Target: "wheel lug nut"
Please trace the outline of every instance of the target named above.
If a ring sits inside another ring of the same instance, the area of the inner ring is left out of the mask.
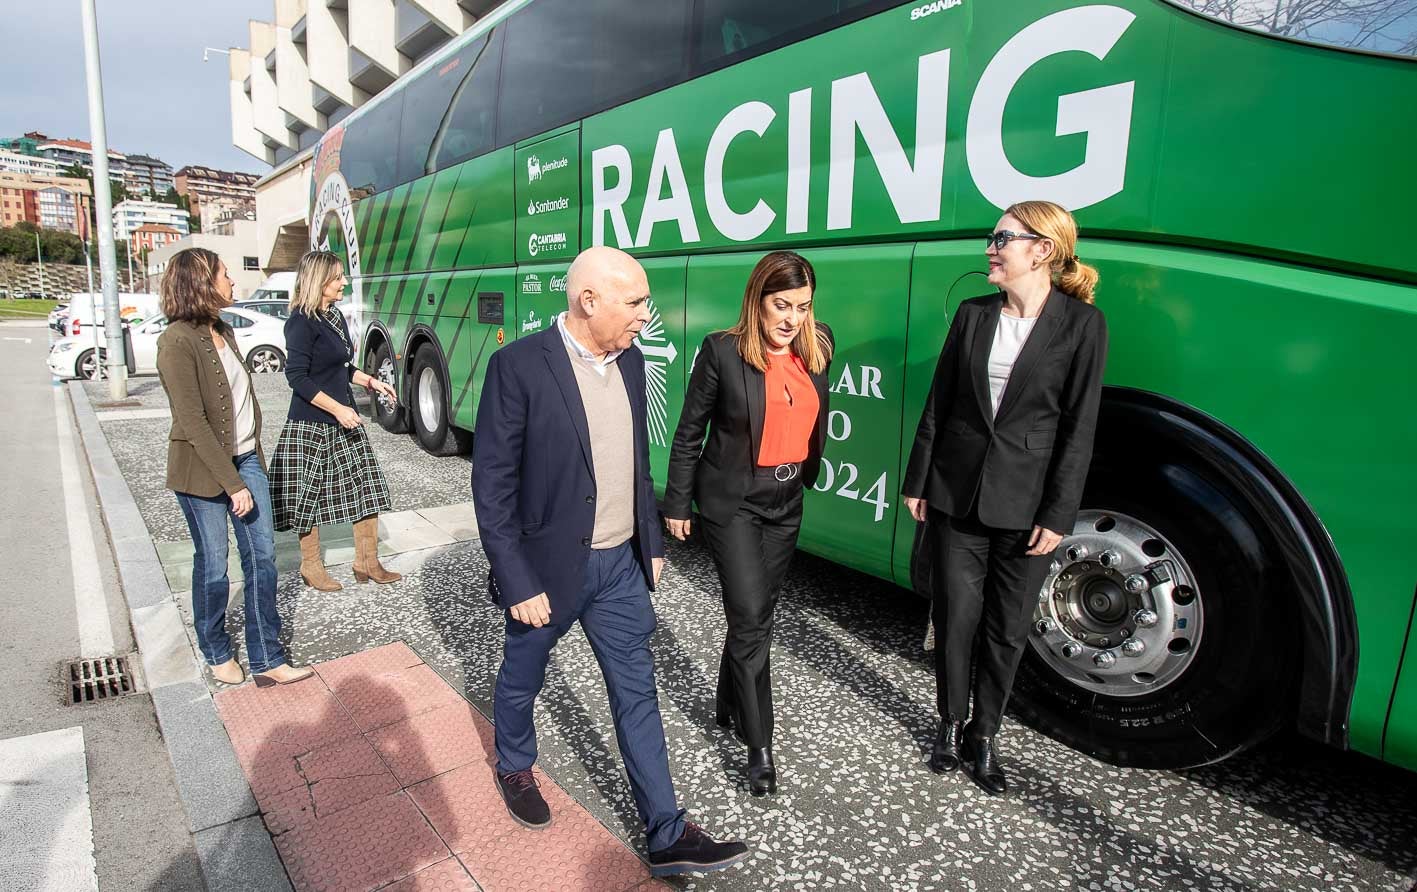
[[[1150,587],[1146,577],[1140,574],[1130,574],[1125,581],[1125,587],[1128,592],[1132,594],[1139,594],[1145,591]]]
[[[1121,648],[1122,652],[1125,656],[1132,657],[1140,656],[1145,650],[1145,643],[1139,639],[1129,639],[1122,644]]]
[[[1038,620],[1034,625],[1038,635],[1045,635],[1051,632],[1055,628],[1055,624],[1051,618],[1044,617]]]
[[[1067,658],[1072,659],[1077,657],[1081,654],[1083,649],[1081,645],[1071,641],[1063,645],[1062,650],[1063,655]]]
[[[1159,618],[1155,611],[1143,608],[1135,612],[1133,618],[1137,625],[1145,627],[1150,627],[1156,625]]]
[[[1098,556],[1098,560],[1105,568],[1114,568],[1120,565],[1121,561],[1121,556],[1116,550],[1108,549]]]
[[[1049,573],[1055,574],[1059,572],[1062,568],[1062,563],[1054,559],[1050,564]]]
[[[1086,546],[1079,544],[1069,545],[1065,552],[1065,557],[1071,562],[1077,562],[1082,560],[1088,556],[1089,552]]]
[[[1100,668],[1110,668],[1116,663],[1116,657],[1111,651],[1102,651],[1094,655],[1093,660],[1094,664]]]

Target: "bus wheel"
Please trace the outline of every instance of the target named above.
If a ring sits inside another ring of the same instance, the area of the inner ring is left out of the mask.
[[[443,456],[467,453],[471,447],[471,435],[451,425],[448,414],[448,399],[444,383],[446,379],[436,352],[432,345],[424,344],[416,352],[412,370],[412,397],[410,411],[416,436],[423,448],[433,455]]]
[[[372,407],[375,420],[388,432],[397,434],[406,433],[408,429],[408,413],[405,407],[380,395],[372,399]],[[365,373],[396,388],[394,362],[391,350],[387,342],[381,342],[372,355],[372,367],[367,369]]]
[[[1253,746],[1277,730],[1294,712],[1299,634],[1286,570],[1245,499],[1199,454],[1190,454],[1182,439],[1108,437],[1105,450],[1101,427],[1078,522],[1056,551],[1037,605],[1028,645],[1017,675],[1013,705],[1021,719],[1068,745],[1113,764],[1151,768],[1183,768],[1215,762]]]

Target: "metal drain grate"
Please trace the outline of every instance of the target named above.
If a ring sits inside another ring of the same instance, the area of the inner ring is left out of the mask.
[[[114,699],[134,693],[135,687],[127,658],[122,656],[70,661],[62,669],[62,680],[68,691],[69,705],[73,705]]]

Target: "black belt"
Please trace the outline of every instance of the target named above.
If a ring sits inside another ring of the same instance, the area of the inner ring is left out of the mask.
[[[769,477],[781,482],[787,482],[797,479],[801,473],[801,463],[793,462],[770,466],[756,466],[753,473],[758,477]]]

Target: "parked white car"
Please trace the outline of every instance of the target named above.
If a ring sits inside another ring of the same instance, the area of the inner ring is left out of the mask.
[[[73,336],[92,335],[92,325],[103,326],[105,317],[102,293],[74,293],[67,296],[67,313],[62,319],[61,334]],[[139,322],[159,316],[159,299],[156,294],[119,292],[120,317],[127,322]]]
[[[286,360],[283,321],[263,314],[233,307],[222,310],[222,318],[234,329],[237,348],[248,368],[254,373],[276,373],[284,370]],[[53,344],[47,362],[52,373],[62,378],[94,379],[98,364],[106,354],[106,349],[100,349],[96,356],[92,328],[80,335],[63,337]],[[129,327],[133,353],[134,375],[156,374],[157,339],[167,325],[166,317],[158,317]]]

